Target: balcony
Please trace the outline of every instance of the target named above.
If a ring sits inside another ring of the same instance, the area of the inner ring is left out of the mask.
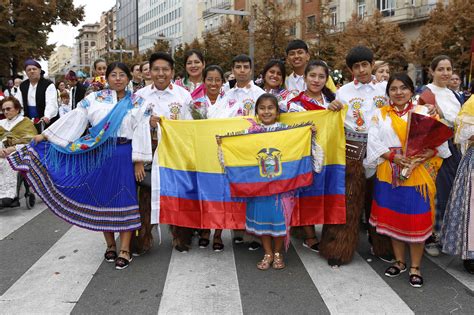
[[[218,5],[217,5],[210,7],[203,11],[203,19],[206,19],[212,16],[216,14],[208,11],[211,9],[231,9],[232,4],[230,0],[228,1],[224,1]]]
[[[408,5],[404,7],[392,10],[393,14],[391,15],[387,15],[384,19],[390,22],[396,22],[400,24],[407,24],[414,23],[428,19],[431,12],[436,6],[436,4],[430,4],[428,5],[416,6],[412,6]]]

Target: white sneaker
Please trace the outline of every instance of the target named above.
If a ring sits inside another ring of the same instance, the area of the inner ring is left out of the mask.
[[[440,251],[438,245],[435,243],[429,243],[425,244],[425,252],[429,255],[433,257],[436,257],[440,255]]]

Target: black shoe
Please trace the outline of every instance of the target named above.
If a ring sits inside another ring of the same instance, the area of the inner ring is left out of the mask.
[[[128,251],[120,250],[120,253],[126,253],[129,257],[129,259],[127,259],[123,257],[117,257],[115,261],[115,269],[120,270],[126,269],[129,265],[130,263],[133,259],[133,257]]]
[[[474,274],[474,259],[469,259],[471,260],[463,260],[463,264],[466,271],[471,274]]]
[[[4,198],[0,199],[0,207],[11,207],[12,202],[13,204],[14,199],[12,198]]]
[[[307,248],[312,251],[318,253],[319,253],[319,247],[320,243],[318,242],[314,244],[311,246],[309,246],[306,242],[307,240],[312,239],[317,239],[315,238],[308,238],[303,241],[303,247]]]
[[[14,198],[9,207],[20,207],[20,205],[19,198],[17,197],[15,198]]]
[[[187,246],[176,245],[174,248],[179,252],[183,253],[187,253],[189,249]]]
[[[209,244],[210,243],[209,239],[204,238],[200,238],[198,242],[199,247],[202,248],[206,248]]]
[[[112,246],[108,246],[106,251],[104,255],[104,257],[105,261],[110,263],[114,262],[117,258],[117,254],[115,248],[116,246],[114,245]]]
[[[421,275],[415,274],[414,274],[410,272],[409,278],[409,282],[411,286],[417,288],[421,288],[423,285],[423,278]],[[410,267],[410,269],[420,270],[419,269],[419,267]]]
[[[248,249],[248,250],[253,251],[258,250],[261,246],[258,242],[254,241],[253,241],[249,244]]]
[[[242,244],[244,242],[242,237],[234,237],[233,240],[234,244]]]
[[[385,276],[390,277],[395,277],[399,275],[407,270],[406,264],[403,262],[397,261],[395,265],[391,266],[385,270]],[[400,265],[404,267],[402,268],[396,265]]]
[[[215,252],[219,252],[224,250],[224,245],[222,243],[218,243],[214,242],[213,245],[213,249]]]
[[[339,267],[343,264],[342,263],[339,259],[331,258],[329,259],[328,260],[328,264],[332,267]]]

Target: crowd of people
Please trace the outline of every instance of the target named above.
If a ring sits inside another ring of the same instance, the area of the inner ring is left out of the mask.
[[[94,63],[95,77],[87,89],[72,70],[56,86],[42,76],[40,64],[32,59],[25,62],[26,81],[15,80],[15,90],[0,102],[5,119],[0,121],[0,166],[3,176],[0,183],[2,207],[18,205],[18,198],[10,187],[15,185],[15,174],[6,163],[7,159],[13,169],[24,173],[28,181],[34,183],[35,191],[55,214],[72,224],[103,233],[107,244],[104,260],[115,263],[117,269],[127,268],[134,256],[141,256],[153,248],[153,238],[150,222],[151,192],[159,184],[152,180],[150,163],[157,145],[161,117],[177,120],[205,119],[254,116],[260,130],[286,127],[279,122],[280,114],[305,111],[340,111],[347,108],[344,126],[346,141],[346,224],[323,224],[321,239],[317,238],[314,226],[301,226],[304,247],[321,255],[334,268],[351,262],[358,243],[361,222],[367,223],[372,254],[389,263],[385,276],[395,277],[408,270],[410,285],[420,288],[424,282],[421,271],[423,252],[436,257],[442,252],[462,257],[466,271],[474,274],[474,219],[471,208],[474,125],[474,98],[467,100],[459,90],[460,78],[453,70],[453,62],[447,55],[436,56],[430,66],[431,83],[417,96],[413,80],[405,73],[391,73],[390,61],[375,61],[373,52],[368,47],[356,46],[347,52],[346,63],[353,80],[336,89],[327,64],[321,60],[311,60],[307,44],[301,40],[291,40],[286,48],[286,65],[280,60],[271,60],[265,65],[257,84],[252,79],[253,60],[247,55],[237,55],[232,59],[231,80],[221,67],[207,64],[203,53],[194,49],[185,53],[185,76],[175,81],[174,59],[166,52],[154,52],[148,61],[128,67],[118,62],[108,64],[102,58]],[[246,231],[235,230],[233,241],[237,244],[247,242],[250,251],[263,247],[264,255],[257,265],[260,270],[285,268],[283,247],[289,222],[281,203],[273,198],[260,197],[247,200]],[[425,149],[414,156],[404,155],[410,113],[418,113],[442,122],[454,131],[455,136],[439,146]],[[174,248],[181,252],[189,251],[195,230],[184,227],[171,226]],[[214,230],[211,247],[217,252],[224,250],[221,230]],[[199,230],[199,247],[204,248],[211,244],[211,229]],[[399,173],[410,168],[411,177],[402,178]],[[120,247],[115,243],[114,232],[120,232]],[[407,245],[410,253],[409,264],[405,253]]]

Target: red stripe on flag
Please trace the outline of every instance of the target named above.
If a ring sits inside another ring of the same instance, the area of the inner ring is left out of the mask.
[[[160,223],[193,228],[220,229],[245,229],[245,220],[246,202],[216,202],[184,199],[166,196],[162,196],[161,200]],[[296,200],[296,206],[292,214],[291,226],[297,226],[319,224],[344,224],[346,216],[345,213],[345,195],[327,195],[325,196],[305,197]]]
[[[289,179],[283,180],[277,180],[265,182],[243,183],[230,183],[230,189],[232,197],[248,197],[269,196],[297,189],[298,188],[308,186],[312,184],[313,180],[313,172],[302,174]]]

